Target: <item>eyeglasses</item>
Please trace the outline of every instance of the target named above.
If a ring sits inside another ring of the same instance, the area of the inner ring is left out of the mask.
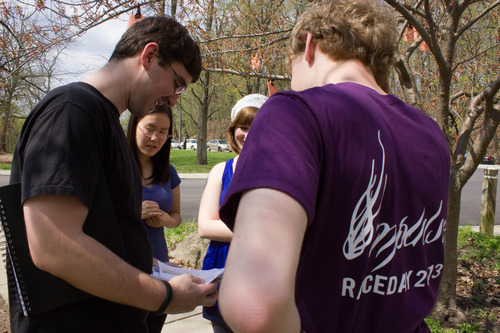
[[[179,76],[173,68],[170,63],[168,63],[172,71],[177,78],[181,85],[179,86],[174,80],[174,86],[175,94],[178,95],[185,91],[186,89],[185,81]]]
[[[138,126],[137,126],[139,129],[146,137],[151,138],[154,136],[155,136],[159,139],[167,139],[171,137],[171,135],[165,132],[161,132],[159,133],[150,129],[144,129]]]

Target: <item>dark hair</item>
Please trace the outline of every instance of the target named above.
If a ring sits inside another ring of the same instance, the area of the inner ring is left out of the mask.
[[[176,61],[181,62],[192,77],[194,82],[196,82],[201,72],[201,55],[199,47],[190,35],[186,28],[173,18],[168,16],[156,16],[145,18],[135,23],[127,29],[117,44],[110,58],[110,61],[126,59],[134,56],[141,52],[147,44],[153,42],[158,44],[159,50],[160,65],[164,67],[169,63]]]
[[[231,123],[228,128],[228,138],[230,145],[231,150],[237,154],[241,153],[241,149],[238,145],[235,139],[235,131],[236,127],[241,126],[246,126],[250,127],[259,109],[255,107],[245,107],[239,111],[235,118]]]
[[[155,106],[154,110],[147,112],[144,116],[140,118],[133,114],[130,115],[127,134],[128,142],[132,151],[133,155],[142,174],[142,170],[138,155],[138,150],[136,136],[136,129],[138,124],[145,116],[156,113],[164,113],[170,118],[170,125],[168,131],[169,137],[159,151],[153,156],[151,158],[153,166],[153,173],[147,180],[151,182],[151,184],[159,183],[163,184],[167,183],[170,177],[170,161],[169,163],[170,155],[171,142],[172,126],[172,113],[171,109],[168,105],[164,104]]]

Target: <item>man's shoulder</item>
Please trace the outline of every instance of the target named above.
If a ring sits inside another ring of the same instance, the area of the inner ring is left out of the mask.
[[[56,100],[64,102],[69,102],[75,104],[83,104],[94,103],[92,102],[97,101],[101,102],[107,100],[97,89],[90,85],[86,83],[82,82],[74,82],[61,86],[57,87],[52,90],[48,93],[44,99],[46,101],[51,101]]]
[[[103,112],[95,112],[99,110],[116,110],[113,104],[96,89],[92,86],[83,82],[75,82],[62,86],[58,87],[49,92],[43,100],[39,104],[35,110],[35,113],[42,112],[45,114],[55,112],[57,113],[70,111],[73,116],[77,116],[77,113],[90,114],[95,116]]]
[[[97,102],[102,103],[102,101],[106,100],[104,96],[95,88],[87,83],[81,82],[75,82],[62,87],[64,93],[65,93],[69,96],[70,100],[76,103],[88,104],[90,103]]]
[[[46,97],[48,98],[58,96],[65,96],[69,94],[91,94],[90,86],[82,82],[72,82],[74,83],[69,83],[55,88],[48,92],[47,96]]]

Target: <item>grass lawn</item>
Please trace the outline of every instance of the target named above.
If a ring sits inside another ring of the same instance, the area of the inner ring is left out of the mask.
[[[224,162],[236,156],[236,154],[232,152],[207,152],[207,165],[197,165],[197,151],[191,150],[171,150],[171,155],[170,160],[171,164],[175,167],[178,173],[208,173],[217,163]],[[11,163],[0,163],[0,170],[11,170]]]
[[[178,173],[208,173],[217,163],[224,162],[236,156],[236,154],[231,152],[207,152],[207,165],[197,165],[197,151],[193,150],[171,150],[170,162],[176,169]]]

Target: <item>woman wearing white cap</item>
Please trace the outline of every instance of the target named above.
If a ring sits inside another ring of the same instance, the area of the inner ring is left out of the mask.
[[[221,268],[225,266],[227,254],[232,236],[232,232],[219,218],[219,206],[223,199],[233,175],[239,155],[232,159],[218,164],[212,169],[208,177],[204,191],[201,199],[198,218],[198,229],[201,237],[211,240],[208,250],[203,263],[203,269]],[[231,111],[231,123],[228,129],[228,134],[231,150],[237,154],[240,153],[251,125],[259,108],[263,105],[267,98],[266,96],[258,94],[252,94],[244,97],[238,101]],[[227,326],[219,312],[217,303],[212,307],[204,307],[203,312],[204,317],[212,322],[214,332],[231,332],[231,329]]]

